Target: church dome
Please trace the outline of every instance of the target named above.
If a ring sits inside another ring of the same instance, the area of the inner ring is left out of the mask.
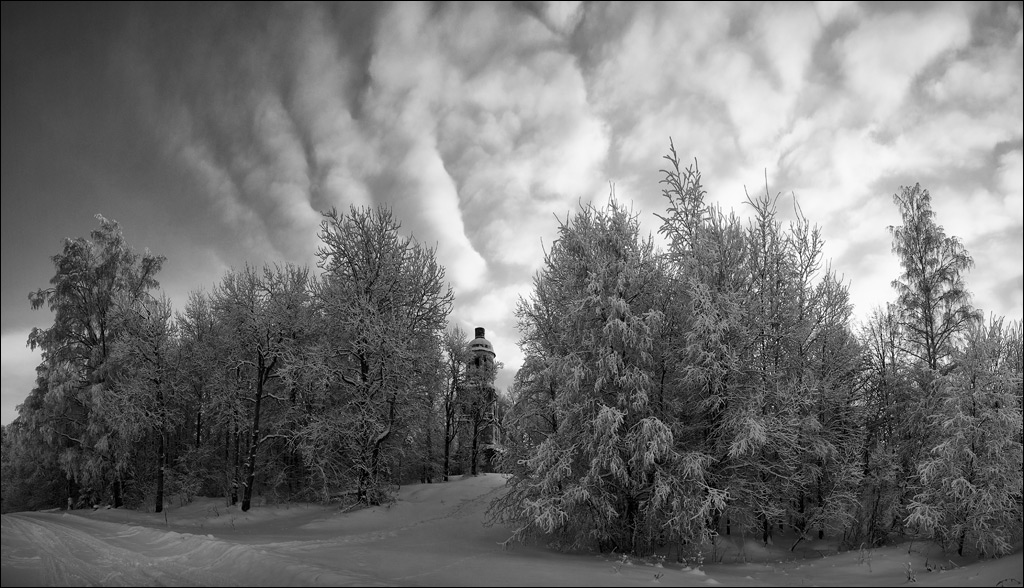
[[[492,345],[485,337],[485,329],[482,327],[475,327],[475,338],[470,342],[469,347],[470,351],[475,355],[486,355],[493,359],[495,356]]]

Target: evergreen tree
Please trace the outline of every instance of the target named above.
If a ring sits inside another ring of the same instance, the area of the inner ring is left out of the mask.
[[[504,471],[511,473],[509,492],[491,506],[492,521],[503,521],[515,527],[514,539],[547,534],[566,546],[596,545],[601,548],[647,554],[667,537],[679,544],[693,532],[692,521],[708,510],[704,457],[678,451],[671,427],[652,413],[651,399],[653,364],[652,350],[663,325],[663,314],[652,307],[665,270],[649,239],[640,239],[637,218],[611,198],[605,210],[588,205],[559,226],[559,237],[545,257],[545,266],[534,279],[535,290],[530,300],[521,300],[518,311],[532,380],[519,379],[521,391],[506,423],[508,440],[503,458]],[[536,446],[522,442],[540,436]],[[522,405],[537,402],[533,408]]]
[[[667,376],[673,390],[670,419],[678,445],[686,449],[695,477],[703,480],[707,488],[705,500],[690,509],[703,515],[695,518],[690,533],[682,537],[714,540],[722,523],[727,534],[731,531],[734,516],[747,526],[746,509],[738,507],[732,484],[737,472],[732,453],[731,417],[746,404],[745,392],[748,376],[744,364],[751,327],[747,315],[752,278],[747,270],[750,244],[740,219],[734,213],[726,214],[718,206],[707,205],[699,169],[694,165],[682,170],[672,142],[665,157],[671,167],[662,170],[663,195],[669,203],[659,231],[669,239],[670,282],[668,298],[671,302],[666,340],[679,341],[665,352],[677,369]]]
[[[756,528],[768,543],[773,524],[788,522],[803,536],[813,528],[839,530],[848,522],[855,499],[856,415],[853,387],[858,351],[848,325],[852,311],[847,290],[829,269],[821,270],[821,234],[795,206],[796,219],[786,228],[777,220],[776,199],[767,194],[746,200],[755,214],[746,229],[734,214],[726,215],[719,208],[705,204],[700,172],[694,165],[681,171],[677,154],[671,144],[663,191],[669,203],[661,230],[668,238],[673,275],[671,300],[686,311],[673,313],[667,341],[676,341],[676,351],[666,352],[681,369],[667,374],[677,400],[672,421],[689,448],[699,448],[708,461],[710,486],[723,496],[728,491],[727,507],[715,510],[707,523],[712,537],[724,519],[727,534],[734,523],[750,531]]]
[[[918,469],[921,477],[921,490],[911,501],[907,522],[930,532],[944,545],[955,545],[960,556],[964,555],[965,546],[974,546],[980,555],[1006,555],[1021,538],[1022,459],[1020,401],[1016,392],[1020,385],[1020,376],[1014,373],[1006,345],[1007,333],[1001,320],[991,320],[988,325],[977,323],[968,327],[963,350],[953,353],[957,368],[939,380],[938,411],[928,419],[938,432],[936,445],[930,447]]]

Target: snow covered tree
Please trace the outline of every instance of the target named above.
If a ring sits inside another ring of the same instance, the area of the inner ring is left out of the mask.
[[[797,488],[788,505],[787,522],[799,533],[797,543],[815,531],[819,540],[828,532],[838,534],[854,522],[859,499],[858,491],[862,472],[859,459],[862,446],[862,400],[858,387],[861,352],[860,345],[850,327],[852,312],[848,288],[828,268],[815,285],[807,284],[811,291],[806,298],[798,297],[799,310],[794,330],[788,341],[789,386],[805,399],[797,416],[797,442],[800,458],[795,469]]]
[[[900,211],[903,225],[889,227],[893,240],[892,249],[899,259],[903,273],[891,283],[897,292],[897,306],[905,346],[903,350],[911,359],[908,382],[910,389],[899,409],[905,416],[901,424],[900,462],[902,485],[902,503],[907,504],[921,490],[918,466],[928,450],[942,442],[939,430],[932,426],[931,416],[941,411],[939,383],[954,367],[950,360],[957,346],[957,339],[971,323],[982,320],[980,313],[972,307],[964,279],[966,274],[974,262],[958,238],[946,235],[943,227],[937,224],[928,191],[916,183],[913,187],[904,186],[893,198]]]
[[[37,372],[36,385],[18,409],[24,416],[17,416],[13,422],[3,427],[0,461],[0,509],[1,513],[68,507],[74,483],[65,473],[58,462],[58,453],[52,449],[39,429],[26,423],[26,416],[40,414],[42,409],[39,405],[45,401],[48,379],[45,374],[45,363]]]
[[[671,346],[666,354],[680,369],[665,374],[674,393],[676,433],[708,458],[710,485],[722,494],[728,492],[728,508],[717,510],[707,524],[717,530],[723,516],[729,533],[731,523],[759,531],[768,542],[772,524],[785,521],[802,533],[841,529],[855,500],[852,469],[856,423],[852,389],[857,358],[856,343],[848,327],[851,311],[847,289],[829,269],[821,270],[822,237],[795,205],[795,220],[785,227],[777,220],[776,199],[767,194],[746,200],[755,214],[746,228],[738,217],[706,204],[699,170],[694,165],[682,171],[674,146],[670,145],[662,192],[669,202],[661,229],[669,242],[675,312],[667,305],[668,325],[661,338]]]
[[[277,378],[289,351],[309,335],[312,325],[309,315],[310,290],[308,269],[291,265],[273,268],[265,267],[261,272],[247,265],[243,270],[228,272],[213,293],[213,309],[230,342],[225,367],[235,375],[236,394],[234,408],[237,426],[246,433],[241,477],[238,481],[243,491],[241,509],[246,512],[250,508],[260,459],[259,451],[265,443],[280,436],[275,427],[265,431],[264,414],[270,407],[264,403],[283,404],[286,399],[275,393],[271,381]]]
[[[954,349],[956,336],[973,321],[980,320],[980,314],[970,305],[970,295],[965,286],[964,275],[973,265],[972,259],[958,238],[946,235],[942,227],[936,223],[929,192],[916,183],[913,187],[902,187],[901,192],[893,196],[902,217],[903,225],[889,227],[893,240],[892,250],[899,258],[904,273],[891,283],[897,292],[902,324],[906,331],[907,353],[919,359],[929,371],[937,371]]]
[[[159,513],[163,509],[169,435],[177,428],[179,419],[174,405],[179,387],[177,328],[171,318],[172,313],[169,300],[165,296],[158,299],[137,299],[121,308],[115,321],[122,334],[112,345],[111,357],[117,366],[112,378],[112,385],[106,393],[100,397],[97,405],[117,435],[119,441],[129,453],[146,454],[145,447],[150,436],[156,439],[156,449],[152,467],[142,469],[143,485],[153,476],[155,485],[154,510]]]
[[[244,445],[242,438],[247,402],[243,399],[248,387],[248,374],[238,364],[240,341],[235,330],[237,322],[232,320],[231,303],[223,286],[229,275],[235,275],[232,280],[237,281],[238,270],[230,270],[211,291],[195,290],[190,293],[185,309],[175,316],[180,333],[179,350],[181,397],[181,432],[183,451],[177,458],[175,469],[211,494],[221,492],[229,504],[238,503],[238,491],[241,487]]]
[[[672,142],[665,158],[670,167],[662,170],[663,195],[669,203],[659,231],[669,239],[670,294],[664,339],[675,343],[664,351],[677,369],[664,375],[673,391],[669,416],[678,445],[685,450],[693,467],[693,476],[704,481],[707,487],[704,500],[689,509],[704,514],[694,518],[693,527],[683,539],[714,540],[721,522],[730,533],[736,502],[729,487],[736,471],[729,458],[731,440],[728,427],[731,415],[746,402],[743,390],[747,379],[743,364],[750,328],[746,315],[751,278],[746,268],[750,245],[740,219],[734,214],[725,214],[720,207],[707,204],[699,169],[694,165],[682,170]]]
[[[228,465],[230,460],[229,431],[232,420],[227,411],[232,387],[224,359],[229,355],[228,342],[214,312],[210,294],[201,290],[191,291],[184,310],[174,315],[179,334],[178,357],[178,380],[180,388],[176,405],[179,421],[176,437],[178,444],[176,455],[169,456],[176,484],[185,496],[193,492],[212,496],[219,492],[229,497],[231,483]]]
[[[1005,555],[1014,549],[1022,534],[1022,449],[1020,437],[1022,426],[1020,400],[1017,391],[1020,386],[1020,375],[1014,371],[1002,318],[988,323],[976,323],[966,328],[964,348],[953,355],[957,367],[938,382],[939,408],[928,420],[937,430],[937,443],[929,448],[918,468],[921,479],[921,490],[911,501],[907,523],[930,533],[943,545],[955,545],[960,556],[964,555],[965,546],[975,547],[979,555]]]
[[[640,239],[637,217],[611,198],[603,210],[588,204],[559,226],[559,236],[545,257],[545,266],[534,279],[535,289],[529,300],[521,300],[517,312],[531,374],[519,382],[521,390],[506,424],[504,471],[511,473],[508,493],[491,506],[492,521],[502,521],[514,527],[513,540],[546,534],[566,546],[596,545],[600,548],[645,553],[666,542],[679,543],[703,532],[703,519],[713,502],[705,481],[706,460],[702,455],[678,451],[671,426],[652,414],[652,350],[662,329],[663,314],[652,307],[666,271],[650,239]],[[537,445],[523,442],[538,437]]]
[[[442,479],[447,482],[451,473],[451,465],[453,444],[458,437],[460,424],[459,393],[465,384],[466,367],[468,362],[468,340],[463,330],[457,325],[446,330],[443,343],[444,347],[445,367],[444,377],[445,385],[443,396],[443,412],[444,426]]]
[[[720,430],[731,477],[725,483],[730,491],[730,516],[748,529],[756,524],[764,542],[770,542],[773,524],[789,523],[803,538],[813,527],[819,533],[842,528],[856,499],[851,476],[851,462],[856,458],[850,433],[856,426],[851,392],[857,356],[856,343],[848,328],[851,312],[847,290],[830,270],[821,274],[821,236],[795,205],[795,220],[785,227],[777,220],[776,201],[766,193],[746,201],[755,212],[746,232],[746,255],[744,267],[748,286],[741,307],[746,330],[739,357],[743,366],[732,392],[728,410],[722,415]]]
[[[391,468],[402,456],[405,435],[423,413],[416,396],[428,386],[436,386],[440,368],[442,335],[453,300],[452,290],[444,281],[444,268],[437,263],[434,250],[400,234],[401,225],[387,208],[352,209],[345,215],[333,210],[325,213],[319,235],[323,244],[317,251],[318,265],[325,271],[315,297],[322,316],[325,381],[312,400],[317,409],[300,433],[307,441],[307,459],[332,460],[331,470],[341,473],[331,483],[339,486],[352,479],[358,499],[375,505],[390,499]]]
[[[861,463],[862,481],[858,512],[858,523],[851,531],[850,540],[855,544],[881,545],[895,532],[901,532],[906,513],[903,498],[904,483],[900,465],[905,461],[902,454],[908,445],[903,436],[909,431],[906,410],[913,390],[909,383],[909,362],[902,339],[904,332],[899,323],[898,309],[891,303],[883,307],[875,307],[861,331],[859,337],[862,343],[862,369],[860,377],[860,388],[863,392]]]
[[[216,388],[223,388],[223,370],[219,369],[216,360],[218,333],[218,326],[212,310],[210,296],[200,291],[194,291],[189,294],[189,298],[184,310],[176,315],[176,321],[179,327],[181,339],[181,364],[183,384],[191,398],[189,414],[189,420],[193,427],[193,447],[202,447],[205,440],[204,433],[210,427],[209,423],[211,396]]]
[[[109,490],[113,506],[120,506],[128,454],[126,447],[97,404],[109,390],[112,365],[109,360],[113,345],[122,334],[117,328],[115,318],[120,308],[144,299],[159,285],[155,278],[165,258],[145,252],[141,255],[134,252],[126,241],[117,222],[97,215],[100,225],[88,238],[65,239],[63,251],[52,258],[57,271],[48,289],[40,289],[28,295],[34,310],[46,306],[54,313],[54,323],[47,329],[32,328],[29,338],[29,347],[41,349],[47,382],[43,402],[26,407],[30,414],[23,414],[27,426],[38,428],[52,449],[60,454],[59,462],[64,470],[82,489],[98,499]]]

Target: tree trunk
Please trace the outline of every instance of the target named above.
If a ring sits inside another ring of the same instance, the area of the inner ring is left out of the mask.
[[[371,481],[376,485],[379,479],[380,455],[384,444],[390,437],[393,431],[396,414],[395,410],[396,399],[393,395],[392,398],[388,400],[389,404],[389,416],[386,430],[382,434],[378,436],[373,445],[370,467],[371,471]]]
[[[255,477],[257,451],[259,443],[260,431],[260,411],[264,385],[269,377],[269,371],[273,364],[269,367],[265,366],[262,355],[258,361],[257,384],[252,429],[246,462],[246,478],[244,484],[241,510],[246,513],[251,507],[251,502]]]
[[[113,486],[113,508],[119,508],[123,505],[122,498],[122,482],[120,474],[115,473],[115,478]]]
[[[451,430],[452,428],[450,420],[446,418],[445,444],[444,445],[444,460],[442,477],[445,482],[449,481],[450,469],[450,451],[453,438]]]
[[[423,465],[423,472],[421,476],[421,483],[432,483],[434,470],[433,465],[432,429],[431,422],[429,418],[426,424],[426,444],[425,461]],[[433,404],[431,401],[431,408],[430,413],[433,413]]]
[[[158,434],[158,461],[156,486],[155,509],[156,513],[162,512],[163,508],[164,496],[166,453],[166,433],[161,430]]]
[[[158,461],[156,475],[156,485],[155,508],[156,513],[162,512],[164,499],[164,480],[166,460],[167,441],[166,424],[166,414],[164,410],[164,401],[160,382],[157,382],[156,398],[160,416],[160,425],[157,436],[158,438]]]
[[[238,504],[238,488],[239,472],[240,450],[240,438],[241,432],[235,419],[232,424],[232,434],[234,442],[234,454],[231,485],[231,505]]]
[[[471,456],[471,475],[476,476],[478,472],[478,444],[480,428],[478,419],[474,419],[473,430]]]
[[[201,445],[202,417],[202,410],[201,408],[197,411],[196,418],[195,441],[195,449],[199,449]]]

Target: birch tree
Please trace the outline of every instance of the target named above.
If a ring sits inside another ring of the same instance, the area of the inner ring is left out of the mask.
[[[958,238],[946,235],[943,227],[936,223],[929,192],[916,183],[913,187],[903,187],[893,198],[901,214],[903,225],[888,227],[893,238],[892,249],[899,259],[903,272],[892,284],[897,292],[902,324],[906,331],[907,347],[906,352],[916,358],[931,372],[939,370],[955,348],[955,337],[974,321],[980,320],[980,314],[970,305],[970,295],[965,286],[965,274],[975,263]]]
[[[27,419],[29,426],[38,428],[52,449],[59,453],[60,466],[78,485],[98,498],[108,492],[114,507],[122,505],[124,484],[131,447],[115,432],[97,404],[109,391],[112,366],[109,360],[113,345],[121,334],[114,324],[119,305],[129,305],[144,298],[159,285],[155,278],[165,259],[161,256],[135,253],[126,241],[117,222],[97,215],[100,226],[87,238],[65,239],[62,252],[52,257],[56,272],[48,288],[29,293],[32,309],[47,307],[54,315],[53,325],[44,329],[32,328],[28,341],[30,348],[41,350],[47,381],[45,401]]]

